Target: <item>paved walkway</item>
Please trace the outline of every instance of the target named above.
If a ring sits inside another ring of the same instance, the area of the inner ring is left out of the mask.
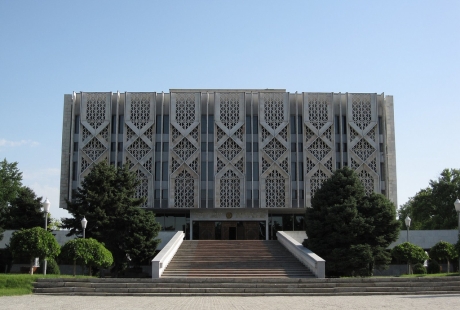
[[[410,295],[388,296],[345,296],[323,297],[300,297],[296,296],[290,297],[281,296],[277,297],[98,297],[64,296],[27,295],[14,297],[0,297],[0,309],[42,310],[57,309],[74,310],[89,309],[107,309],[111,310],[120,309],[192,309],[196,310],[233,309],[261,309],[265,310],[278,309],[288,310],[303,309],[382,309],[395,309],[399,310],[412,309],[422,309],[451,310],[460,308],[460,295]]]

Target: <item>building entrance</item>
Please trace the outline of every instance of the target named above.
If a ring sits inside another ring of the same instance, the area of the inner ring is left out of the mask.
[[[265,222],[253,221],[195,221],[193,224],[193,239],[196,240],[265,240]]]

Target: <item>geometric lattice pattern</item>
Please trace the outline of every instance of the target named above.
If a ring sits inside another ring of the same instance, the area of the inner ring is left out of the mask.
[[[146,93],[131,93],[131,121],[138,129],[142,129],[149,121],[151,116],[150,115],[150,94]]]
[[[287,150],[287,148],[280,142],[275,138],[274,137],[263,149],[270,157],[273,161],[277,161]]]
[[[85,141],[88,137],[92,135],[90,131],[84,126],[82,126],[82,141]]]
[[[193,208],[194,204],[195,195],[194,188],[194,179],[191,174],[184,170],[174,179],[174,203],[175,201],[174,207],[183,208]]]
[[[320,189],[322,184],[328,177],[322,170],[318,170],[318,171],[314,173],[310,179],[310,188],[311,196],[313,197],[315,192],[319,189]]]
[[[93,162],[97,160],[104,152],[106,148],[97,138],[93,138],[90,142],[85,145],[82,150]]]
[[[240,121],[239,118],[240,105],[239,98],[239,93],[222,93],[220,97],[220,120],[229,130],[233,129],[236,124]]]
[[[90,167],[90,163],[83,157],[81,159],[81,171],[79,172],[82,172],[88,168],[89,165]]]
[[[271,93],[267,94],[264,94],[264,115],[265,117],[264,121],[274,130],[278,128],[280,124],[284,121],[284,93]]]
[[[185,161],[193,154],[197,151],[197,147],[196,147],[186,138],[184,138],[173,148],[174,152],[184,161]]]
[[[138,138],[137,140],[132,143],[128,148],[127,146],[127,150],[136,160],[140,160],[152,149],[140,138]]]
[[[200,138],[199,125],[196,114],[197,107],[200,103],[196,93],[174,93],[172,99],[172,103],[170,107],[170,116],[171,120],[169,126],[171,134],[169,138],[170,148],[169,159],[171,163],[170,180],[170,191],[174,198],[172,201],[175,203],[169,207],[182,208],[192,208],[198,206],[200,161]]]
[[[374,179],[367,171],[363,170],[358,174],[358,175],[364,187],[367,196],[373,193],[374,191]]]
[[[147,206],[148,198],[148,193],[149,193],[148,189],[148,185],[149,181],[147,176],[141,171],[137,169],[136,173],[137,177],[137,180],[141,183],[137,186],[135,196],[137,198],[145,198],[145,201],[141,207],[145,207]]]
[[[192,93],[177,93],[176,96],[176,120],[179,125],[185,130],[186,130],[192,125],[196,118],[195,113],[195,95]]]
[[[241,181],[240,177],[235,174],[232,170],[228,170],[220,179],[220,207],[225,208],[239,208],[241,200],[240,198],[241,194]]]
[[[244,124],[244,102],[242,93],[218,93],[216,100],[216,108],[215,131],[218,135],[213,139],[217,149],[214,153],[215,166],[216,172],[215,187],[219,194],[216,206],[223,208],[238,208],[242,206],[244,194],[244,154],[243,149],[245,145]]]
[[[290,158],[290,153],[287,146],[289,142],[289,126],[287,117],[289,104],[286,101],[285,93],[263,93],[260,100],[263,104],[263,115],[259,118],[261,131],[262,140],[259,144],[259,159],[261,163],[261,186],[265,186],[262,196],[262,200],[267,208],[282,208],[286,207],[290,200],[289,182],[290,178],[289,170]]]
[[[283,208],[287,207],[286,204],[286,191],[285,187],[286,179],[276,170],[269,173],[266,179],[266,208]]]
[[[320,161],[327,155],[328,155],[331,150],[331,149],[323,140],[318,138],[314,142],[309,145],[307,149]]]
[[[370,124],[372,119],[371,106],[371,98],[370,94],[354,94],[352,101],[352,120],[362,131]]]
[[[227,160],[232,161],[242,150],[242,149],[232,138],[228,138],[219,148],[219,152],[227,158]]]
[[[309,122],[319,131],[328,121],[328,96],[323,95],[319,94],[317,95],[310,95],[308,102],[308,112]]]
[[[106,109],[106,103],[107,93],[86,93],[87,98],[86,119],[89,124],[96,130],[98,129],[101,124],[105,121]]]
[[[363,161],[366,161],[373,152],[374,154],[375,149],[364,139],[361,139],[352,149],[355,154]]]

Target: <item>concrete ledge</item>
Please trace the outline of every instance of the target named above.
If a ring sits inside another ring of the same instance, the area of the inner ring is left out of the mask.
[[[184,232],[180,231],[177,232],[152,261],[152,279],[156,279],[160,278],[165,269],[168,265],[172,259],[182,243],[185,236]]]
[[[325,278],[325,260],[320,257],[305,247],[297,241],[284,232],[278,230],[277,234],[278,241],[290,252],[303,264],[307,267],[315,274],[317,278]]]

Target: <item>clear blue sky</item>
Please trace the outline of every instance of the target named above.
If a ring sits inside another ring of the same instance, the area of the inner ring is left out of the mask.
[[[10,162],[17,161],[24,176],[24,184],[30,186],[39,196],[47,196],[51,202],[51,212],[54,217],[66,216],[66,211],[58,210],[63,96],[74,91],[167,91],[171,88],[284,88],[291,92],[376,92],[394,96],[395,110],[398,187],[399,206],[429,184],[429,179],[436,179],[444,168],[459,168],[460,150],[460,108],[458,92],[460,84],[460,1],[389,1],[85,1],[24,1],[0,0],[0,159],[6,158]]]

